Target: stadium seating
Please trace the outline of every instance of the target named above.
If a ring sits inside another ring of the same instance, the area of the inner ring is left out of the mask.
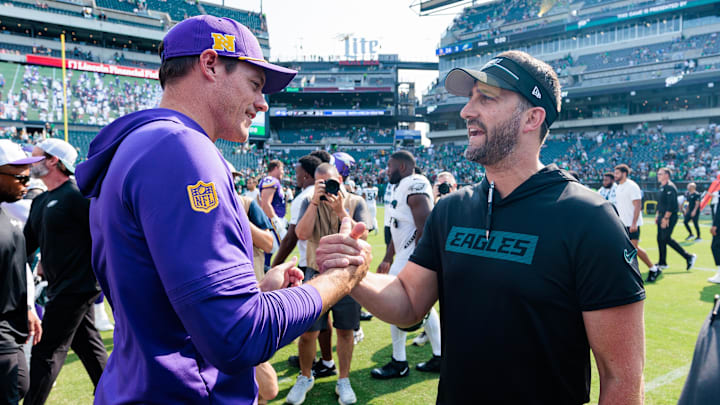
[[[254,32],[258,32],[266,30],[262,15],[255,13],[228,8],[224,8],[208,4],[202,4],[202,6],[205,10],[207,14],[223,17],[228,17],[234,19],[249,28]]]

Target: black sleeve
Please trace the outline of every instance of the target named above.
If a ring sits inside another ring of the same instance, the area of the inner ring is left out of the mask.
[[[441,243],[442,237],[440,234],[442,231],[438,225],[442,223],[438,218],[440,212],[445,210],[447,199],[441,199],[431,212],[426,220],[422,235],[409,260],[414,263],[430,270],[438,272],[442,271],[442,264],[441,253],[445,251]]]
[[[90,200],[82,196],[79,191],[72,193],[72,208],[73,215],[78,222],[84,226],[89,229],[89,218]]]
[[[26,253],[28,256],[28,260],[31,256],[34,260],[34,255],[39,246],[39,242],[37,240],[35,231],[32,225],[33,221],[33,217],[35,213],[34,210],[39,209],[36,205],[37,199],[31,204],[31,208],[28,217],[28,219],[24,227],[23,232],[25,240]]]
[[[669,205],[668,204],[669,209],[668,209],[671,213],[671,215],[677,213],[678,211],[678,197],[677,190],[676,188],[671,186],[672,187],[667,187],[670,189],[670,193],[667,194],[670,201],[668,201]]]
[[[716,212],[714,217],[713,226],[720,228],[720,215]],[[712,207],[711,208],[712,210]]]
[[[586,214],[586,221],[580,237],[572,239],[570,252],[575,272],[576,295],[582,311],[593,311],[628,304],[645,299],[645,293],[637,259],[637,252],[630,240],[621,221],[615,213],[611,204],[607,203],[600,206],[590,208]]]

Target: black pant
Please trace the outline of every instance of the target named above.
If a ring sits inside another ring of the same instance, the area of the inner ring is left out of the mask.
[[[67,356],[68,349],[72,348],[82,362],[94,385],[97,386],[107,361],[107,353],[100,335],[94,325],[94,311],[93,304],[100,293],[95,292],[82,294],[62,294],[49,301],[46,306],[42,322],[43,333],[41,341],[33,347],[31,359],[30,376],[30,387],[24,405],[44,404]]]
[[[6,353],[0,354],[0,405],[17,405],[24,396],[28,390],[29,381],[25,356],[22,345],[13,353]]]
[[[667,251],[667,244],[687,260],[690,256],[671,236],[678,219],[677,214],[670,216],[668,227],[663,229],[660,224],[662,217],[658,218],[657,240],[659,251],[659,260],[658,264],[663,265],[667,265],[666,257]]]
[[[712,242],[711,245],[711,250],[714,258],[715,264],[716,266],[720,266],[720,235],[716,236],[713,236]]]
[[[696,230],[696,237],[700,239],[699,220],[699,213],[694,216],[690,216],[689,214],[685,214],[684,217],[684,224],[687,230],[691,237],[693,235],[692,231],[689,225],[688,225],[690,221],[692,221]]]

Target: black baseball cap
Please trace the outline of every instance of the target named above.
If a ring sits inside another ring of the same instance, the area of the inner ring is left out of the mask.
[[[509,58],[497,57],[492,59],[479,70],[456,68],[450,71],[445,79],[445,88],[451,94],[462,97],[470,97],[474,86],[479,82],[495,87],[517,92],[526,98],[532,105],[543,108],[546,112],[545,121],[549,128],[559,115],[559,108],[556,104],[555,97],[543,84],[539,82],[519,64]]]

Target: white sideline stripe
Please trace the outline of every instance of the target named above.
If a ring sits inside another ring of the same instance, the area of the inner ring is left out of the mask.
[[[691,271],[694,270],[699,270],[711,272],[716,272],[717,270],[717,268],[713,268],[697,267],[693,267]]]
[[[645,385],[645,392],[647,393],[665,385],[687,375],[691,366],[688,364],[673,370],[668,373],[658,377],[646,384]]]

